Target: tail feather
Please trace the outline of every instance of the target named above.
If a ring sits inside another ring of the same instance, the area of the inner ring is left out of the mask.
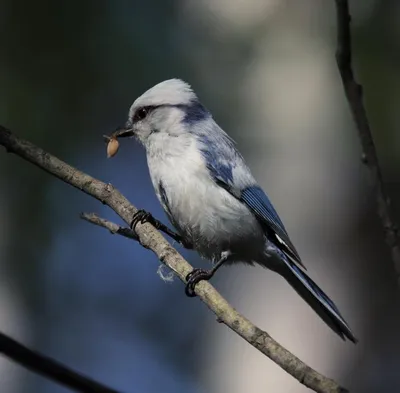
[[[285,258],[284,260],[288,269],[283,275],[288,282],[296,291],[313,309],[324,321],[328,326],[344,340],[347,338],[354,343],[358,341],[355,337],[350,328],[331,299],[319,287],[308,275],[292,262]]]

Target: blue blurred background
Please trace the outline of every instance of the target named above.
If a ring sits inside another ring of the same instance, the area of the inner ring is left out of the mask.
[[[312,276],[335,301],[361,341],[357,346],[340,341],[278,276],[260,268],[233,267],[221,270],[213,282],[237,309],[312,366],[357,392],[391,392],[400,389],[399,303],[394,270],[383,238],[366,172],[360,161],[360,148],[335,65],[335,1],[303,0],[240,0],[54,1],[0,0],[0,123],[82,170],[119,188],[137,207],[146,209],[167,222],[152,190],[143,150],[132,140],[123,142],[118,156],[108,161],[102,136],[124,123],[132,101],[149,87],[165,79],[179,77],[190,83],[219,123],[237,142],[258,180],[271,197]],[[177,392],[200,393],[307,392],[304,387],[218,322],[199,300],[185,298],[181,282],[164,283],[157,273],[159,264],[153,254],[129,240],[112,235],[79,219],[80,211],[93,211],[120,223],[114,213],[91,198],[57,180],[19,158],[0,151],[0,329],[29,346],[125,393]],[[365,89],[367,107],[387,185],[396,211],[400,205],[399,128],[400,4],[394,0],[352,0],[356,72]],[[67,390],[0,357],[0,391],[7,393],[61,393]],[[192,252],[183,252],[194,266],[207,266]]]

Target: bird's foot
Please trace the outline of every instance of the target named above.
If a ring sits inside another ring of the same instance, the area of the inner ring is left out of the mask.
[[[174,232],[161,222],[152,216],[152,214],[143,210],[138,210],[134,215],[131,222],[130,228],[135,232],[136,225],[139,223],[143,224],[147,222],[154,226],[158,230],[162,231],[180,244],[184,247],[188,249],[192,249],[193,248],[192,244],[188,243],[182,236]]]
[[[185,290],[186,295],[190,297],[195,297],[196,295],[194,291],[196,284],[200,281],[205,280],[209,280],[224,263],[228,260],[231,255],[231,251],[226,251],[221,253],[221,257],[219,261],[215,264],[213,268],[209,270],[195,268],[186,277],[186,281],[187,281],[186,285]]]
[[[186,282],[185,292],[188,297],[195,297],[196,295],[194,291],[195,287],[197,283],[203,280],[208,280],[212,277],[214,273],[214,269],[208,270],[196,268],[191,271],[186,277],[187,284]]]
[[[131,222],[130,227],[134,233],[138,223],[144,224],[144,223],[148,222],[158,229],[158,221],[150,214],[152,213],[147,212],[144,210],[138,210],[134,215]]]

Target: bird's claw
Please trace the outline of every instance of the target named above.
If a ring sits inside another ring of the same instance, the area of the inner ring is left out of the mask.
[[[186,277],[186,282],[185,292],[188,297],[195,297],[196,295],[194,289],[198,282],[204,280],[208,280],[213,276],[213,272],[208,270],[195,268]]]
[[[151,214],[152,213],[147,212],[144,210],[138,210],[134,215],[131,222],[130,227],[134,232],[135,232],[137,224],[139,223],[143,224],[147,222],[148,222],[154,225],[155,220]]]

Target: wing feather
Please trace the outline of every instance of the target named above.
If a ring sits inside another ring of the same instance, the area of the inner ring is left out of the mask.
[[[263,227],[268,238],[288,257],[303,268],[306,269],[302,263],[299,255],[289,237],[285,227],[264,191],[257,185],[249,169],[245,163],[243,158],[236,148],[234,141],[213,121],[210,121],[194,128],[199,145],[199,147],[210,175],[217,185],[223,188],[238,200],[247,205],[255,215]]]
[[[252,210],[264,227],[267,233],[271,236],[270,240],[274,242],[284,253],[297,263],[306,269],[302,263],[299,255],[289,237],[284,225],[266,194],[259,186],[251,186],[244,189],[241,193],[240,199]]]

